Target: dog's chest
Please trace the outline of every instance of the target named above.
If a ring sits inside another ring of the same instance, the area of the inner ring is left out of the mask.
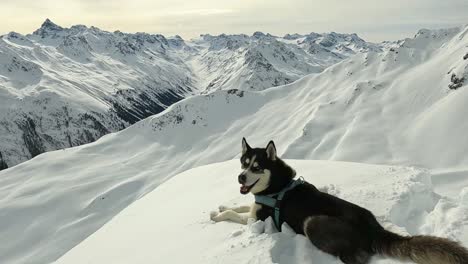
[[[272,216],[273,218],[273,209],[269,207],[267,207],[257,203],[254,203],[251,208],[250,215],[253,218],[257,220],[265,221],[268,217]]]

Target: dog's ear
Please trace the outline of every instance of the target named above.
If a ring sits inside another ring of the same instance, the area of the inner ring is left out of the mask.
[[[266,148],[266,152],[268,159],[272,160],[276,160],[276,154],[277,154],[275,145],[273,141],[271,140],[268,144]]]
[[[242,142],[242,155],[244,155],[247,151],[251,150],[251,148],[248,144],[245,138],[246,137],[243,137]]]

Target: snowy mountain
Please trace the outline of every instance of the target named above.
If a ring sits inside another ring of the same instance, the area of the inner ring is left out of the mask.
[[[403,232],[414,233],[426,232],[459,239],[467,246],[466,192],[468,169],[465,110],[468,104],[468,90],[464,81],[468,76],[468,27],[444,30],[422,30],[413,38],[390,44],[391,48],[383,52],[369,52],[355,55],[326,69],[318,74],[312,74],[290,84],[261,91],[221,90],[184,99],[172,105],[162,112],[138,122],[118,133],[111,133],[90,144],[42,154],[27,162],[0,172],[0,211],[2,215],[0,226],[4,247],[0,248],[1,263],[48,263],[55,260],[97,230],[128,205],[153,190],[155,197],[166,190],[164,209],[169,211],[170,205],[179,206],[185,192],[206,190],[189,181],[184,189],[172,187],[167,180],[182,172],[202,165],[229,160],[239,156],[241,138],[245,135],[253,146],[263,146],[271,139],[275,140],[280,155],[285,158],[336,160],[423,167],[421,169],[411,168],[377,167],[390,173],[380,173],[356,164],[356,174],[349,168],[342,168],[336,163],[328,163],[337,170],[327,175],[324,170],[327,163],[305,164],[300,173],[316,184],[334,183],[340,189],[382,185],[393,192],[362,192],[344,191],[343,197],[367,206]],[[231,232],[240,234],[239,242],[249,250],[261,248],[256,237],[248,242],[249,233],[238,233],[239,227],[227,224],[211,226],[202,217],[208,212],[197,212],[197,216],[187,218],[192,226],[181,230],[208,230],[208,234],[218,233],[213,240],[194,248],[217,244]],[[188,174],[207,178],[194,180],[205,188],[220,183],[222,195],[212,194],[222,203],[237,202],[237,194],[223,192],[238,171],[228,163],[219,167],[209,167],[213,172],[194,171]],[[70,255],[102,250],[103,258],[107,253],[99,246],[116,245],[109,238],[120,239],[116,228],[122,220],[122,230],[129,230],[129,214],[145,222],[139,202],[132,209],[108,225],[115,237],[104,231]],[[202,195],[193,197],[194,201],[200,199],[207,205],[193,206],[194,210],[211,210],[219,201]],[[288,254],[288,247],[278,241],[285,240],[265,237],[266,242]],[[370,176],[356,186],[346,182],[361,174]],[[153,202],[153,193],[141,200],[142,208]],[[241,253],[226,253],[224,244],[217,248],[231,259]],[[161,221],[161,227],[175,234],[180,226],[169,228]],[[167,242],[159,245],[163,251],[175,245]],[[183,211],[176,211],[173,217],[187,217]],[[273,255],[266,254],[267,261],[274,262]],[[299,258],[306,251],[298,249]],[[318,177],[322,171],[329,177]],[[418,216],[409,220],[407,215]],[[142,225],[138,232],[149,226]]]
[[[106,134],[120,130],[144,118],[162,111],[175,102],[195,94],[206,93],[222,89],[260,90],[292,82],[310,73],[317,73],[329,66],[355,53],[378,49],[376,45],[365,42],[355,35],[325,34],[328,43],[320,40],[321,50],[312,52],[305,42],[306,36],[296,41],[257,32],[251,36],[243,35],[221,35],[217,36],[203,35],[199,40],[185,41],[179,36],[168,38],[158,34],[110,32],[81,25],[64,28],[47,19],[33,34],[23,35],[13,32],[0,37],[0,169],[13,166],[47,151],[70,147],[92,142]]]
[[[288,35],[282,38],[259,32],[255,32],[252,36],[244,35],[227,35],[223,34],[218,36],[202,35],[200,39],[193,41],[194,47],[201,50],[193,63],[204,78],[200,84],[207,92],[222,89],[238,89],[258,91],[292,82],[310,73],[317,73],[322,71],[327,67],[357,53],[362,53],[370,51],[379,51],[383,49],[378,45],[366,42],[354,34],[339,34],[335,33],[325,34],[312,33],[306,36],[298,36],[294,40]],[[313,40],[312,36],[316,36]]]
[[[113,33],[105,32],[93,27],[75,26],[65,29],[46,19],[41,28],[30,35],[25,36],[12,32],[0,38],[0,123],[0,150],[3,164],[12,166],[46,151],[75,146],[91,142],[110,132],[118,131],[141,119],[160,112],[173,103],[193,93],[194,88],[191,74],[179,57],[168,53],[166,49],[179,49],[177,42],[160,35]]]

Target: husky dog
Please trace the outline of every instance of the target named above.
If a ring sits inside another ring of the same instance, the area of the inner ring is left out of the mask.
[[[242,206],[234,208],[220,207],[220,212],[211,213],[211,219],[216,222],[228,220],[242,224],[247,224],[247,218],[253,218],[259,220],[264,220],[269,217],[276,217],[275,224],[279,227],[285,221],[296,233],[305,235],[319,249],[337,257],[346,264],[364,264],[369,263],[371,257],[376,254],[401,260],[424,264],[468,264],[468,250],[457,243],[447,239],[430,236],[402,236],[386,230],[379,224],[373,214],[366,209],[318,190],[315,186],[304,181],[295,181],[295,170],[278,157],[274,142],[270,141],[266,148],[251,148],[243,137],[242,144],[242,155],[240,159],[243,171],[238,177],[241,194],[253,193],[257,201],[251,206]],[[268,197],[277,201],[269,205],[264,205],[262,197]]]

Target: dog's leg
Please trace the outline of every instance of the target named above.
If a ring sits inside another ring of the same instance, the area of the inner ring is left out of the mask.
[[[222,212],[229,210],[231,210],[238,213],[245,213],[250,212],[251,208],[251,206],[245,205],[247,206],[230,207],[232,208],[225,206],[221,205],[220,207],[219,205],[219,211]]]
[[[211,212],[210,216],[211,220],[216,221],[214,222],[229,221],[233,221],[233,222],[241,224],[246,225],[248,221],[248,215],[242,215],[232,210],[228,210],[220,213],[216,212]]]

